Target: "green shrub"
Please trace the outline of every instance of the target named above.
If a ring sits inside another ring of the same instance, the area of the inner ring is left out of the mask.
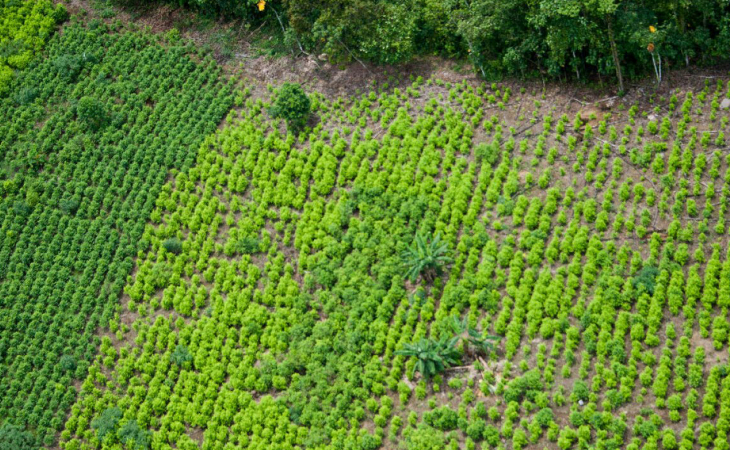
[[[162,245],[165,250],[171,253],[176,254],[180,254],[182,251],[182,242],[177,238],[169,238],[164,241]]]
[[[193,359],[192,355],[188,351],[187,347],[181,344],[178,344],[175,349],[175,350],[171,355],[170,360],[179,367],[183,367],[188,368],[190,363]]]
[[[536,370],[532,370],[527,372],[521,377],[515,379],[509,382],[505,391],[504,394],[505,401],[510,402],[514,401],[520,403],[524,398],[534,402],[536,395],[541,392],[544,387],[541,378],[540,372]]]
[[[59,361],[59,365],[64,371],[68,372],[72,372],[76,370],[77,366],[76,360],[73,356],[69,355],[63,355]]]
[[[443,431],[448,431],[456,429],[457,427],[459,417],[456,411],[447,406],[442,406],[430,411],[424,413],[424,421],[429,425]]]
[[[91,422],[91,427],[96,430],[98,439],[102,442],[108,434],[116,434],[117,427],[122,417],[122,413],[120,409],[115,407],[105,409],[96,419]]]
[[[84,96],[78,102],[76,109],[77,116],[79,120],[87,125],[91,130],[98,130],[106,123],[107,119],[104,105],[98,100],[92,97]]]
[[[32,435],[19,426],[16,426],[6,421],[0,428],[0,449],[25,450],[35,450],[37,447]]]
[[[269,114],[275,118],[283,118],[287,123],[288,128],[293,131],[297,131],[304,127],[310,115],[311,109],[311,102],[301,86],[301,85],[293,83],[284,83],[278,91],[272,106],[269,109]]]

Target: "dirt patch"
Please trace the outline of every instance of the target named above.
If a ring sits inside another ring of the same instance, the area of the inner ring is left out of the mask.
[[[725,346],[720,350],[716,350],[711,337],[703,338],[700,334],[699,329],[695,329],[690,340],[693,348],[704,347],[706,357],[705,359],[710,366],[717,365],[722,365],[728,363],[729,354]]]

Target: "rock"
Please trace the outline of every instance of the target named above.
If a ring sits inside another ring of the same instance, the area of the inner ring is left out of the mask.
[[[579,400],[579,406],[583,406],[584,404],[583,400]]]
[[[656,115],[652,114],[651,114],[648,116],[648,120],[651,121],[657,121],[658,117]]]
[[[730,109],[730,99],[726,98],[724,99],[723,99],[720,105],[720,108],[724,110],[726,109]]]

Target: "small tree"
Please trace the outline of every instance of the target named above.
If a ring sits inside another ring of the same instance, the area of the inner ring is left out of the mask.
[[[282,118],[286,120],[288,128],[293,131],[297,131],[304,127],[310,114],[311,108],[311,102],[301,86],[295,83],[284,83],[278,91],[273,104],[269,110],[269,114],[275,118]]]
[[[416,234],[413,244],[407,250],[402,253],[402,257],[408,270],[406,275],[414,283],[418,276],[422,274],[425,280],[429,282],[433,281],[436,276],[440,274],[443,266],[451,262],[450,251],[446,243],[441,241],[440,234],[437,234],[433,239],[427,240],[420,232]]]

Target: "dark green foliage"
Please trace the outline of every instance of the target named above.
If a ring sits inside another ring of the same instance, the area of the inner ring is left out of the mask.
[[[477,418],[471,420],[466,430],[466,434],[475,441],[479,441],[482,439],[487,428],[487,422],[482,418]]]
[[[100,416],[91,421],[91,427],[96,430],[98,439],[102,440],[109,434],[115,435],[117,427],[123,415],[120,409],[116,407],[112,407],[103,411]]]
[[[365,450],[376,450],[381,447],[382,439],[378,436],[370,434],[366,434],[361,438],[360,445],[360,449]]]
[[[270,1],[263,12],[257,12],[254,0],[247,3],[228,0],[186,1],[194,7],[219,14],[244,18],[255,27],[264,22],[281,23],[286,28],[281,40],[297,52],[301,45],[307,52],[326,53],[333,62],[352,61],[356,58],[386,64],[406,61],[415,55],[436,53],[470,59],[477,73],[486,78],[499,78],[506,75],[529,76],[545,75],[585,80],[595,75],[618,77],[618,68],[625,79],[654,74],[652,55],[662,57],[664,69],[727,59],[730,54],[729,10],[723,2],[648,3],[635,1],[607,2],[576,1],[565,5],[547,1],[505,0],[343,0],[313,3],[305,0]],[[650,42],[656,47],[652,53],[646,49]],[[650,33],[649,26],[655,27],[656,33]]]
[[[443,339],[439,341],[435,341],[430,339],[421,339],[417,344],[405,344],[404,348],[395,352],[396,355],[408,356],[417,358],[417,362],[414,370],[429,378],[451,366],[458,364],[460,357],[459,353],[455,346],[457,341],[456,337],[448,340]]]
[[[634,426],[633,433],[639,435],[646,439],[651,437],[655,435],[659,430],[661,425],[661,421],[657,416],[653,415],[647,421],[642,417],[637,417],[636,422]]]
[[[82,70],[86,61],[83,57],[75,55],[64,54],[57,57],[54,62],[54,65],[59,77],[68,82],[73,82]]]
[[[433,427],[443,431],[448,431],[456,429],[459,417],[456,411],[452,410],[449,406],[442,406],[431,411],[424,413],[424,422]]]
[[[260,248],[260,243],[261,243],[260,239],[256,238],[249,237],[245,237],[240,239],[238,243],[238,248],[241,253],[246,254],[251,254],[258,253]]]
[[[583,415],[580,411],[572,411],[569,417],[570,424],[577,428],[585,423],[585,419]]]
[[[19,90],[13,97],[15,101],[18,105],[26,105],[34,101],[38,95],[38,91],[31,87],[24,87]]]
[[[646,292],[650,295],[653,295],[656,283],[655,280],[659,273],[659,269],[653,266],[645,266],[637,276],[632,279],[632,283],[635,289],[639,290],[639,292]]]
[[[177,238],[168,238],[162,243],[163,248],[169,252],[175,254],[179,254],[182,250],[182,242]]]
[[[118,431],[117,434],[121,442],[131,449],[138,450],[144,450],[148,449],[151,441],[151,433],[147,430],[141,429],[135,420],[130,420],[123,425]]]
[[[297,131],[304,127],[309,117],[311,108],[311,102],[301,86],[295,83],[284,83],[277,92],[275,100],[269,110],[269,114],[275,118],[283,118],[287,123],[288,128],[293,131]]]
[[[202,140],[215,128],[232,103],[229,87],[219,79],[220,69],[210,58],[190,58],[188,49],[182,45],[159,46],[155,37],[142,33],[114,33],[101,23],[94,31],[75,24],[49,39],[43,54],[14,76],[12,96],[0,98],[0,250],[0,345],[3,355],[0,364],[0,420],[23,424],[36,442],[52,449],[78,391],[71,385],[83,380],[98,349],[98,331],[112,320],[126,279],[133,269],[133,258],[144,245],[143,234],[158,195],[172,168],[185,173],[194,161]],[[124,118],[125,127],[105,126],[98,114],[100,104],[108,109],[110,126],[116,114]],[[106,73],[107,83],[96,82],[99,72]],[[144,103],[154,97],[155,105]]]
[[[75,358],[70,355],[64,355],[60,358],[59,363],[60,367],[65,371],[70,372],[75,371],[77,367],[77,363]]]
[[[59,201],[59,208],[65,213],[71,215],[75,213],[78,209],[80,205],[79,201],[73,198],[67,199]]]
[[[535,420],[541,427],[546,428],[553,422],[554,416],[553,411],[549,408],[542,408],[535,416]]]
[[[171,361],[180,367],[189,367],[189,364],[193,359],[192,355],[188,351],[187,347],[181,344],[178,344],[175,349],[170,358]]]
[[[589,397],[590,392],[587,385],[582,381],[577,381],[573,387],[573,395],[577,401],[578,400],[587,401]]]
[[[31,433],[27,432],[22,428],[11,424],[6,421],[0,428],[0,449],[17,450],[35,450],[37,447]]]
[[[407,269],[406,276],[414,283],[419,275],[423,275],[424,279],[429,282],[433,281],[441,272],[444,266],[453,261],[447,243],[441,241],[440,233],[430,239],[418,232],[415,236],[414,242],[408,249],[403,252],[401,256]]]
[[[95,131],[102,127],[107,120],[106,113],[104,106],[99,100],[88,96],[83,96],[78,102],[76,109],[78,119],[87,125],[90,129]]]
[[[536,395],[540,393],[545,388],[541,378],[541,373],[535,369],[527,372],[522,376],[510,381],[505,389],[504,396],[505,401],[510,402],[514,401],[521,402],[524,398],[534,402]]]

